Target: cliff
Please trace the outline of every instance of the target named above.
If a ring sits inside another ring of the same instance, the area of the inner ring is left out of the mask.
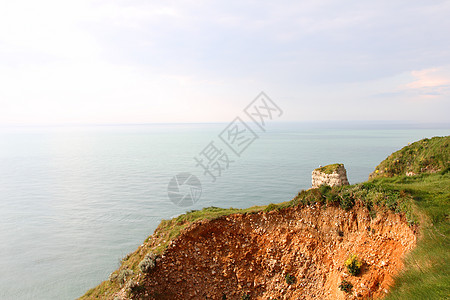
[[[381,178],[350,186],[333,186],[323,185],[318,188],[302,191],[289,202],[245,209],[224,209],[212,207],[187,213],[171,220],[164,220],[150,237],[135,251],[123,259],[120,268],[111,274],[110,278],[88,292],[80,299],[368,299],[388,297],[395,299],[421,298],[438,299],[448,297],[449,261],[448,247],[450,227],[447,214],[450,209],[450,176],[447,165],[440,173],[402,178]],[[409,255],[405,265],[405,255],[414,249]]]

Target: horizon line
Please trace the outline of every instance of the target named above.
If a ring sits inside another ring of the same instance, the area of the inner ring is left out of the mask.
[[[220,124],[226,124],[231,122],[232,120],[228,121],[206,122],[167,122],[123,123],[67,123],[45,124],[0,124],[0,128],[27,128],[34,127],[38,128],[53,127],[95,127],[124,126],[137,126],[160,125],[187,125]],[[378,123],[404,125],[445,125],[450,126],[450,122],[436,121],[432,122],[428,121],[402,120],[271,120],[270,123],[342,123],[340,124],[347,123]]]

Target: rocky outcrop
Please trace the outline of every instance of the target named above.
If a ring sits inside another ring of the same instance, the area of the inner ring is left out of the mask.
[[[335,186],[350,185],[347,178],[346,170],[343,164],[333,164],[329,165],[315,169],[312,173],[312,188],[317,188],[322,185]]]

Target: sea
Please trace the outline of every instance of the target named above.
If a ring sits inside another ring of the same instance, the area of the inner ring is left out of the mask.
[[[211,206],[241,208],[291,200],[300,190],[311,188],[311,171],[321,165],[340,162],[345,165],[350,183],[363,182],[380,162],[393,152],[419,139],[450,134],[450,124],[424,124],[393,122],[272,122],[262,129],[249,123],[244,132],[230,130],[230,123],[200,124],[157,124],[32,127],[0,127],[0,299],[76,299],[108,277],[111,272],[118,268],[121,258],[133,251],[152,233],[162,219],[169,219],[187,211]],[[195,194],[190,193],[181,179],[187,174],[195,180]],[[191,195],[183,203],[167,191],[174,188],[175,179],[175,195]]]

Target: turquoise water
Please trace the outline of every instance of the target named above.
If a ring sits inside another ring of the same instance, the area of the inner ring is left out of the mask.
[[[245,207],[289,200],[300,190],[309,188],[311,171],[320,165],[337,162],[345,163],[350,183],[365,181],[375,166],[389,154],[409,143],[425,137],[450,134],[450,127],[371,123],[272,123],[267,133],[257,132],[259,137],[238,157],[229,154],[233,161],[215,183],[204,175],[193,159],[212,141],[226,149],[217,136],[226,126],[226,124],[188,124],[78,127],[6,128],[0,129],[0,243],[0,299],[74,299],[106,278],[118,266],[120,258],[132,251],[152,232],[162,218],[169,218],[188,210],[207,206],[234,207]],[[193,207],[179,208],[168,199],[167,188],[170,178],[181,172],[189,172],[201,179],[203,195]]]

